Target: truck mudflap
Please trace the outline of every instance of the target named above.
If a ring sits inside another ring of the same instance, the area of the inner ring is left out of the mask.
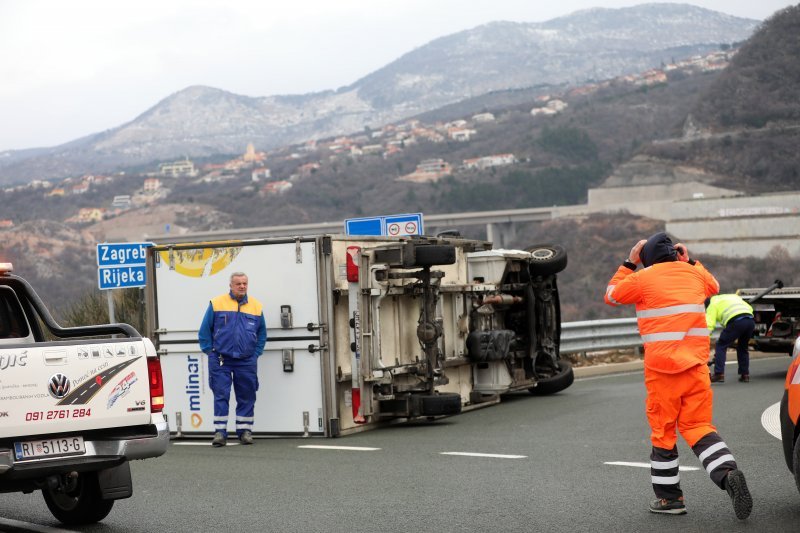
[[[35,478],[43,473],[52,474],[62,471],[91,471],[115,466],[125,461],[155,457],[162,455],[166,452],[170,439],[169,429],[167,421],[162,413],[149,414],[150,424],[142,428],[132,428],[127,432],[115,432],[112,437],[87,437],[84,441],[85,453],[67,456],[18,459],[13,447],[0,446],[0,489],[5,481]],[[78,433],[58,435],[58,438],[70,438]]]

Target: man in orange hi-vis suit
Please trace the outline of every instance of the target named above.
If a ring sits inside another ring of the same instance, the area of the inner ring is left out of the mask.
[[[713,396],[707,364],[709,349],[709,334],[706,324],[704,300],[719,291],[719,283],[699,262],[689,258],[687,248],[679,243],[674,245],[665,232],[637,242],[609,282],[605,295],[605,302],[610,305],[635,304],[638,326],[644,347],[644,374],[647,393],[646,412],[651,431],[651,478],[656,498],[648,508],[655,513],[686,514],[683,494],[680,487],[676,427],[698,457],[714,483],[730,495],[737,518],[746,519],[752,510],[752,500],[743,473],[739,470],[732,454],[712,423]],[[638,262],[645,267],[636,272]]]

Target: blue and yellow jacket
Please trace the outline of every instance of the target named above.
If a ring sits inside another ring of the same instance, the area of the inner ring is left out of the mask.
[[[257,357],[262,354],[266,340],[266,327],[262,305],[259,301],[246,295],[240,303],[233,297],[232,292],[215,297],[211,300],[202,322],[198,335],[201,350],[210,356],[212,352],[236,359],[246,359],[252,357]]]

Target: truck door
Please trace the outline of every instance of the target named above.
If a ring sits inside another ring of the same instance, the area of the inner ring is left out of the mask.
[[[279,240],[155,246],[152,252],[155,323],[165,385],[165,412],[172,418],[170,427],[185,435],[213,433],[213,395],[208,386],[207,356],[200,351],[197,333],[211,298],[229,291],[230,274],[243,271],[249,278],[248,295],[262,302],[267,326],[267,340],[264,352],[258,361],[259,388],[255,408],[254,435],[324,435],[322,375],[322,355],[317,349],[321,344],[319,331],[315,326],[321,322],[318,283],[317,242],[313,239]],[[231,391],[228,432],[234,433],[235,409],[235,394]]]

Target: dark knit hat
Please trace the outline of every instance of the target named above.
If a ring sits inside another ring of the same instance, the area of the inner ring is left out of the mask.
[[[677,252],[671,239],[663,232],[659,232],[650,237],[640,251],[640,258],[644,267],[648,267],[657,263],[673,261],[677,260]]]

